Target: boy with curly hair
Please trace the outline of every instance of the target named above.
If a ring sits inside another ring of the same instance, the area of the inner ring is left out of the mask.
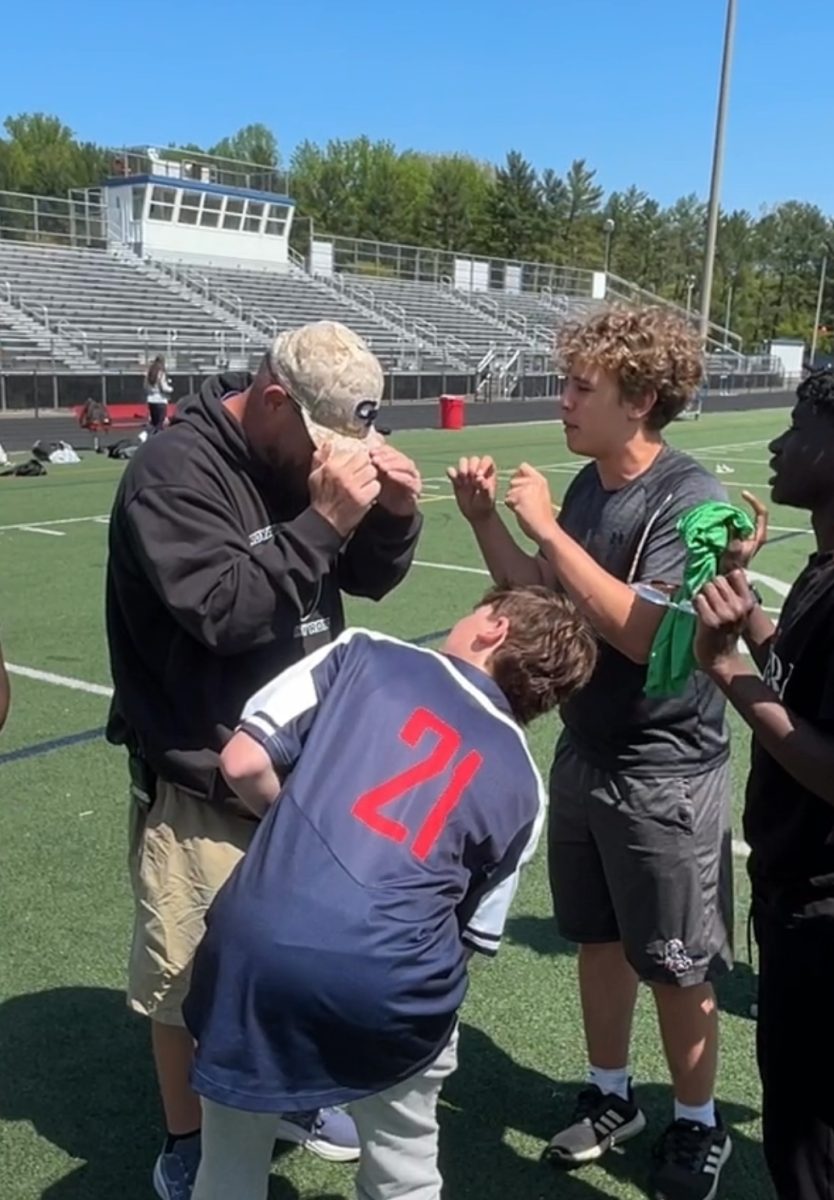
[[[713,1197],[732,1146],[714,1105],[719,1023],[712,980],[732,965],[732,870],[729,816],[730,787],[723,697],[701,673],[692,677],[682,694],[654,699],[645,694],[647,663],[664,609],[641,598],[632,586],[643,581],[669,592],[681,583],[686,551],[675,525],[683,512],[700,502],[726,500],[724,490],[697,461],[667,444],[661,431],[686,408],[702,381],[702,351],[693,329],[667,309],[606,309],[560,331],[559,353],[567,378],[562,401],[563,432],[569,450],[592,460],[572,479],[557,518],[545,475],[522,463],[511,480],[505,503],[538,551],[531,555],[516,542],[496,509],[497,468],[491,458],[464,459],[449,472],[460,509],[472,527],[487,566],[497,583],[541,583],[567,593],[594,626],[602,645],[592,683],[561,706],[564,730],[556,749],[550,782],[549,867],[555,912],[562,936],[579,944],[578,969],[588,1055],[588,1084],[579,1092],[573,1116],[547,1147],[553,1164],[574,1168],[599,1159],[611,1146],[639,1134],[647,1124],[632,1087],[628,1061],[632,1018],[640,980],[652,987],[675,1096],[674,1119],[658,1143],[653,1194],[659,1200],[706,1200]],[[752,547],[736,547],[738,562]]]
[[[452,629],[440,654],[356,628],[280,675],[247,702],[240,727],[221,754],[223,774],[242,802],[263,818],[249,851],[208,912],[206,936],[197,953],[184,1016],[197,1044],[193,1084],[203,1103],[203,1144],[192,1200],[264,1200],[274,1143],[286,1112],[350,1103],[362,1147],[356,1190],[360,1200],[440,1197],[436,1108],[443,1081],[456,1067],[457,1014],[467,989],[467,954],[495,955],[521,870],[536,849],[547,797],[519,727],[567,700],[592,674],[598,648],[592,631],[567,598],[542,587],[493,591]]]

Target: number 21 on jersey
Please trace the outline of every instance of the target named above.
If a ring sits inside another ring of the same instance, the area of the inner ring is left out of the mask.
[[[425,708],[418,708],[410,716],[400,731],[400,736],[407,745],[415,749],[426,737],[434,736],[434,743],[421,760],[362,794],[353,805],[352,814],[377,834],[400,844],[405,843],[412,835],[412,830],[381,811],[418,786],[425,785],[445,772],[461,752],[462,738],[456,730]],[[418,860],[425,861],[440,837],[446,824],[466,789],[473,780],[483,764],[483,757],[475,750],[465,754],[453,767],[451,778],[436,800],[419,829],[414,834],[410,850]]]

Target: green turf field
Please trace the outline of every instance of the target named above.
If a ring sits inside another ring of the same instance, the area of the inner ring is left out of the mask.
[[[149,1171],[158,1148],[159,1121],[145,1025],[126,1014],[121,993],[131,911],[125,867],[126,790],[122,756],[98,736],[106,715],[108,674],[102,619],[107,514],[121,464],[87,455],[79,466],[52,466],[46,479],[0,479],[0,637],[12,670],[13,712],[0,741],[0,930],[0,1196],[5,1200],[141,1200],[152,1196]],[[541,1147],[566,1114],[585,1063],[571,949],[554,935],[541,852],[522,887],[499,960],[475,964],[463,1019],[461,1064],[444,1097],[442,1154],[448,1200],[536,1200],[553,1195],[566,1198],[643,1196],[652,1138],[669,1116],[671,1100],[648,995],[641,1000],[632,1059],[651,1130],[601,1165],[567,1178],[538,1163]],[[418,459],[426,480],[426,525],[415,566],[405,584],[383,604],[351,603],[350,619],[408,638],[439,632],[478,597],[486,583],[469,530],[457,515],[443,469],[461,453],[492,453],[504,471],[524,460],[548,469],[557,499],[578,465],[566,452],[559,426],[539,424],[448,433],[428,431],[399,435],[396,442]],[[722,1194],[735,1200],[762,1200],[770,1195],[758,1146],[758,1090],[753,1060],[752,974],[745,951],[746,889],[741,855],[737,859],[738,968],[723,992],[723,1053],[718,1095],[736,1145]],[[713,415],[673,426],[672,441],[693,451],[711,469],[725,463],[733,472],[721,477],[732,491],[750,485],[766,496],[767,441],[785,425],[784,411]],[[765,602],[775,609],[812,546],[805,514],[775,510],[771,538],[756,563]],[[277,1158],[270,1200],[351,1198],[352,1168],[326,1165],[294,1149]],[[540,767],[548,768],[555,724],[545,721],[531,733]],[[736,812],[745,771],[747,737],[734,724]]]

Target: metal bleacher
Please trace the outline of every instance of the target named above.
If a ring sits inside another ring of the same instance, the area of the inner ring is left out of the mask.
[[[500,318],[467,303],[463,297],[458,299],[451,291],[426,283],[341,274],[342,285],[348,294],[361,296],[363,291],[369,292],[379,301],[384,302],[392,313],[396,314],[405,326],[410,322],[417,329],[434,330],[441,341],[451,345],[461,358],[480,359],[490,348],[513,341],[513,333]]]
[[[140,269],[138,263],[114,257],[105,250],[28,244],[3,239],[0,243],[0,284],[26,303],[28,313],[37,314],[48,335],[58,340],[55,356],[71,367],[134,367],[144,364],[159,351],[175,359],[181,345],[195,364],[218,361],[217,318],[193,299],[168,288],[157,277]],[[73,347],[78,357],[68,352]]]
[[[197,266],[178,263],[158,265],[172,276],[267,335],[272,336],[281,329],[303,323],[326,319],[339,321],[350,326],[363,337],[385,365],[403,365],[406,358],[410,359],[416,350],[402,328],[389,321],[380,313],[370,311],[328,286],[312,279],[297,268],[286,272],[258,270],[214,264]]]
[[[50,359],[49,348],[42,345],[37,338],[21,330],[14,314],[3,311],[6,305],[0,304],[0,368],[7,363],[28,367],[36,367]]]

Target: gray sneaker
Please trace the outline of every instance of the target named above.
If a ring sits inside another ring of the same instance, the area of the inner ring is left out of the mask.
[[[358,1134],[353,1120],[343,1109],[330,1107],[310,1112],[301,1112],[293,1114],[283,1114],[278,1123],[276,1140],[298,1144],[324,1160],[335,1162],[351,1162],[360,1159],[360,1148]]]
[[[153,1179],[154,1188],[160,1200],[190,1200],[201,1156],[201,1139],[198,1135],[178,1140],[170,1152],[163,1151],[158,1157],[154,1168]]]
[[[642,1132],[646,1125],[646,1118],[634,1099],[633,1089],[629,1083],[629,1098],[625,1100],[615,1094],[604,1094],[597,1085],[590,1085],[579,1092],[571,1123],[551,1139],[543,1154],[544,1160],[555,1166],[570,1168],[577,1167],[596,1161],[613,1146],[624,1142]]]

